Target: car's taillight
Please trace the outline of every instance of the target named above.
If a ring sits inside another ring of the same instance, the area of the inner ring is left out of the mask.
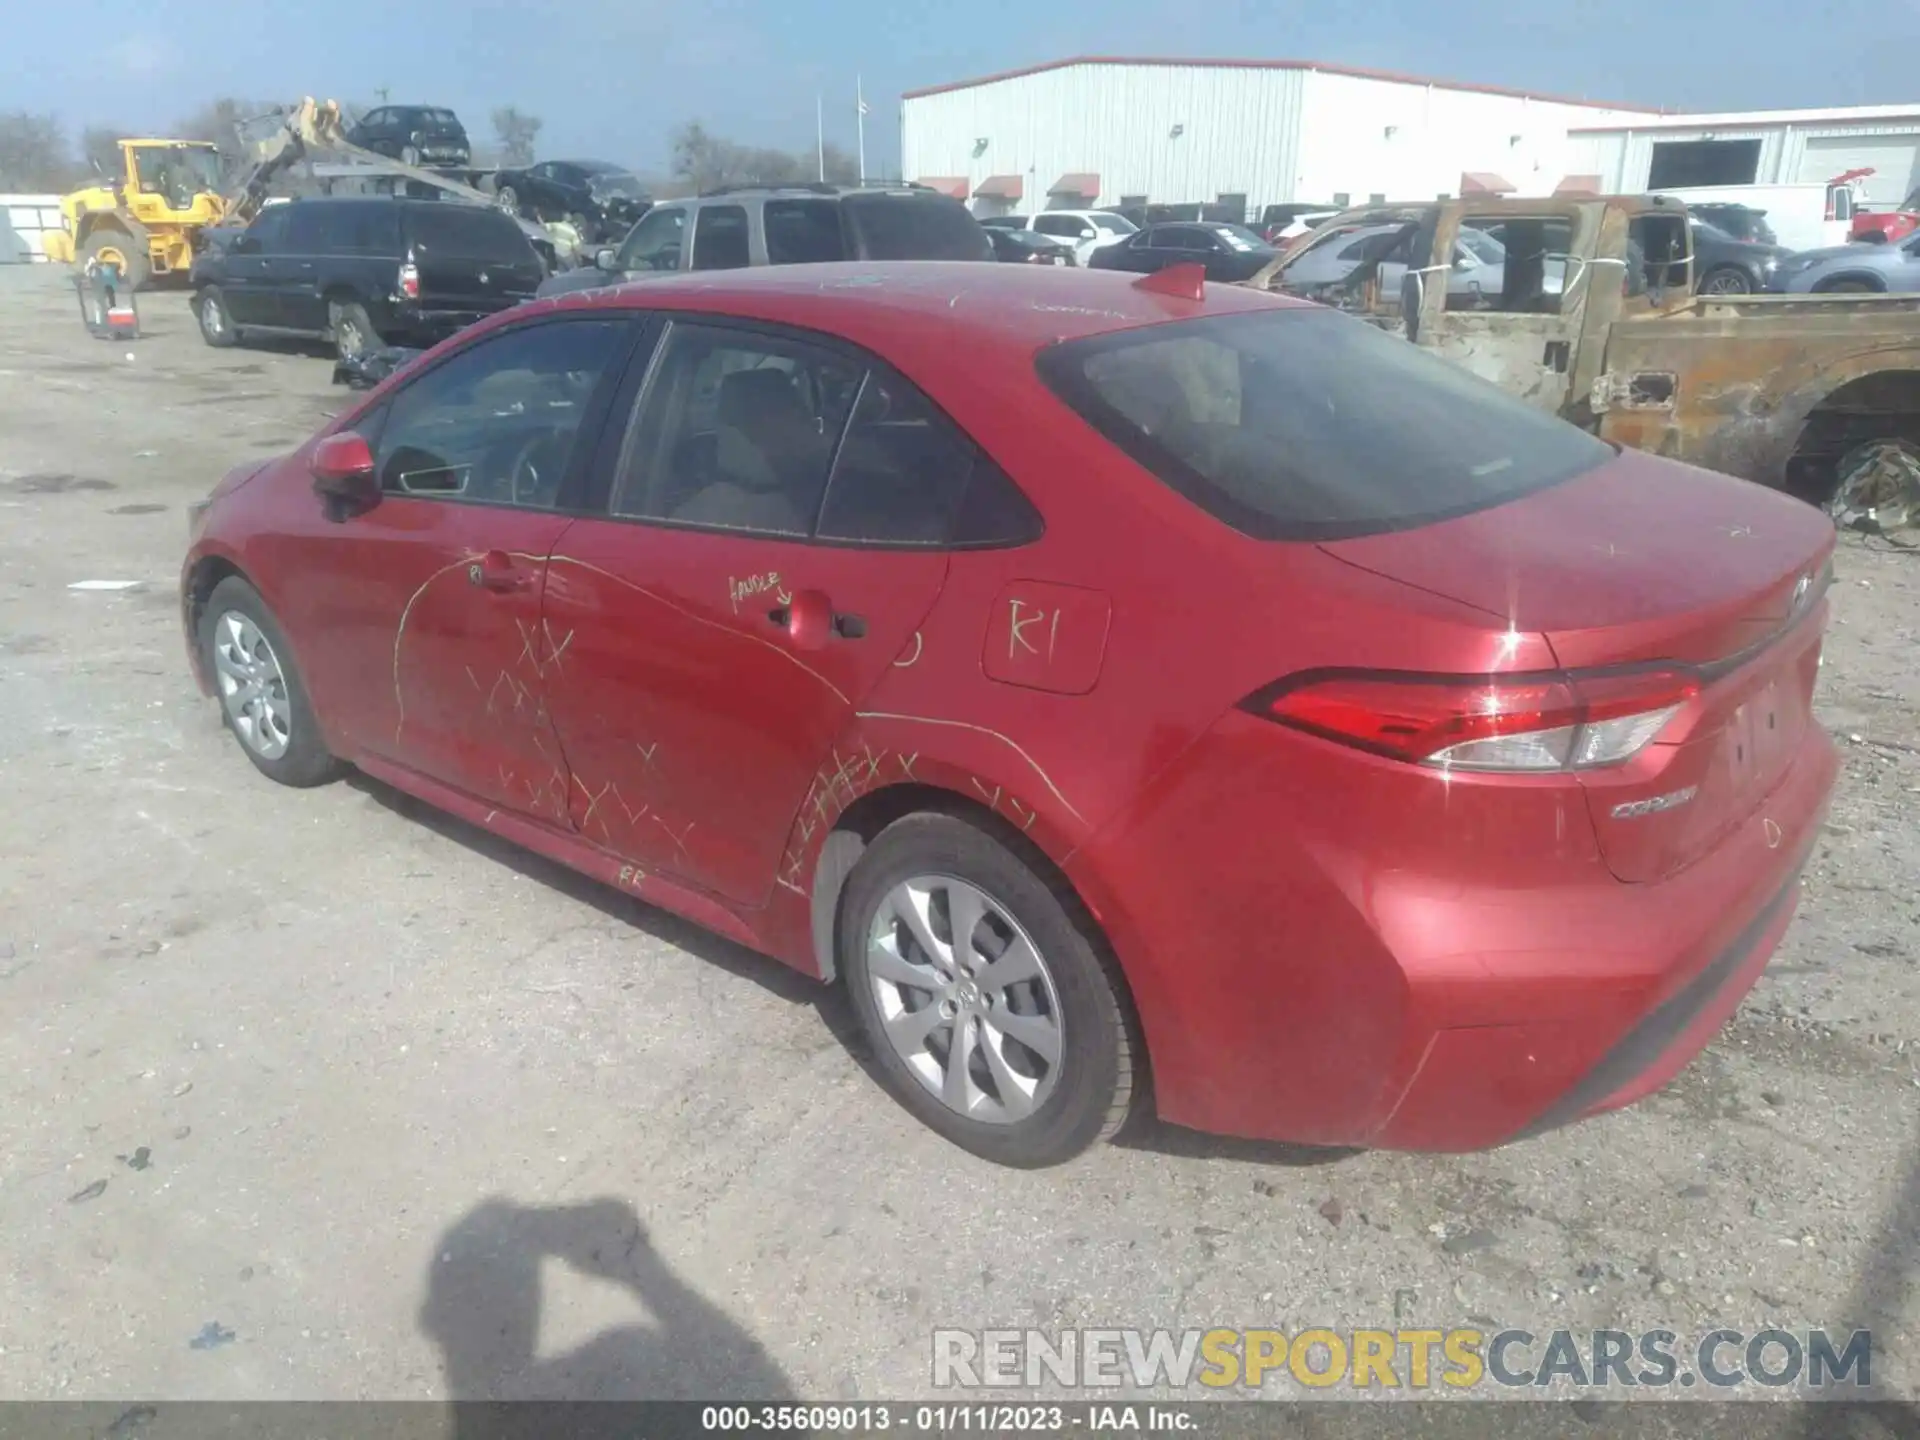
[[[417,266],[409,259],[401,265],[398,278],[399,293],[407,299],[418,299],[420,294],[420,280]]]
[[[1700,687],[1699,679],[1687,670],[1657,670],[1488,677],[1323,674],[1269,688],[1249,700],[1248,708],[1282,724],[1392,758],[1437,768],[1479,771],[1546,772],[1620,765],[1652,742]]]

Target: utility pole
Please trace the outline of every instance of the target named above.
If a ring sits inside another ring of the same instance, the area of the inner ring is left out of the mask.
[[[863,87],[861,79],[856,76],[856,89],[858,132],[858,153],[859,183],[863,185],[867,178],[864,138],[864,122],[869,109],[863,97]]]

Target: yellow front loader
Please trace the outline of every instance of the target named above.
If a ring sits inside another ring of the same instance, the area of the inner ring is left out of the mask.
[[[250,153],[247,171],[231,188],[225,187],[219,147],[207,142],[160,139],[122,139],[120,172],[61,198],[63,232],[47,236],[46,253],[53,262],[116,264],[127,286],[139,290],[153,277],[189,271],[202,229],[219,224],[245,225],[258,210],[272,177],[308,154],[347,150],[341,109],[336,102],[308,100],[251,124],[260,138],[247,140]]]
[[[85,264],[90,260],[117,265],[126,284],[137,290],[153,276],[186,271],[191,265],[195,238],[204,226],[221,223],[229,211],[221,186],[221,162],[216,146],[199,142],[161,139],[127,139],[120,141],[121,171],[61,198],[63,231],[46,237],[48,259]]]

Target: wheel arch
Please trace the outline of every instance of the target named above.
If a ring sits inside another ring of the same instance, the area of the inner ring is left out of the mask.
[[[1812,293],[1830,293],[1836,285],[1858,283],[1866,285],[1873,292],[1883,292],[1887,289],[1884,277],[1872,271],[1843,271],[1823,277],[1814,285]]]
[[[181,589],[183,621],[187,637],[190,661],[195,678],[204,694],[213,695],[213,677],[207,673],[204,654],[199,639],[206,606],[215,589],[227,578],[238,578],[258,591],[259,587],[231,555],[220,551],[209,551],[192,561],[183,579]]]
[[[1813,503],[1824,504],[1831,498],[1839,460],[1857,445],[1876,439],[1906,439],[1920,444],[1920,351],[1867,357],[1872,363],[1854,365],[1829,377],[1832,381],[1798,410],[1784,476],[1787,490]]]
[[[891,824],[915,814],[943,814],[976,826],[1039,875],[1065,907],[1071,920],[1099,955],[1116,983],[1116,995],[1135,1038],[1135,1093],[1148,1092],[1152,1066],[1151,1046],[1129,975],[1095,909],[1064,868],[1065,854],[1056,857],[1034,832],[1038,827],[1017,824],[992,803],[935,781],[906,780],[881,785],[858,796],[840,812],[821,845],[811,877],[810,910],[815,957],[821,979],[830,985],[840,977],[835,945],[846,881],[867,847]]]
[[[129,213],[116,209],[90,209],[82,212],[75,224],[75,253],[102,232],[116,232],[125,236],[129,247],[138,247],[144,259],[150,252],[150,233],[145,225]]]

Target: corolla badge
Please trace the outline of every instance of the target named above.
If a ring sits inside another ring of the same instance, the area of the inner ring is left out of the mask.
[[[1630,819],[1671,810],[1691,801],[1697,794],[1698,786],[1694,785],[1662,795],[1615,805],[1610,812],[1611,818],[1618,820]]]
[[[1811,588],[1812,578],[1810,574],[1803,574],[1796,582],[1792,597],[1792,606],[1797,609],[1805,600]]]

